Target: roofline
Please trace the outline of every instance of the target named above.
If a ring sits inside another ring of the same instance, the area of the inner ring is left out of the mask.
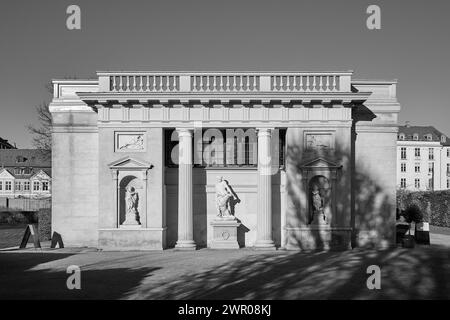
[[[352,79],[351,83],[354,84],[359,84],[357,83],[366,84],[398,84],[398,79]]]
[[[256,70],[250,71],[252,70],[199,70],[195,71],[183,70],[176,70],[172,71],[168,70],[160,71],[162,70],[121,70],[119,71],[97,71],[96,74],[98,75],[123,74],[144,73],[171,74],[171,75],[175,74],[179,75],[180,74],[215,74],[213,75],[222,74],[243,74],[241,73],[249,74],[262,75],[285,74],[293,74],[306,73],[322,75],[323,74],[346,74],[350,75],[354,73],[354,70],[334,71],[319,71],[291,70],[287,71],[279,70],[272,70],[274,71],[264,70],[260,71]]]

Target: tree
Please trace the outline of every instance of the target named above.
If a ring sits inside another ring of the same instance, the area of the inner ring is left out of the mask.
[[[42,151],[43,155],[47,157],[51,157],[52,139],[52,134],[51,136],[52,128],[52,118],[51,114],[49,110],[49,103],[45,102],[35,107],[40,125],[39,126],[29,125],[27,126],[28,130],[33,136],[32,143],[34,147]],[[52,84],[50,83],[46,85],[47,92],[52,93]]]

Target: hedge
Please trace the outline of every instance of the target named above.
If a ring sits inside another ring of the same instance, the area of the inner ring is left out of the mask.
[[[0,224],[8,224],[12,225],[19,224],[32,224],[37,223],[37,213],[35,212],[11,211],[13,212],[7,211],[1,211],[0,214]]]
[[[450,190],[438,191],[422,191],[414,192],[403,190],[397,190],[397,208],[400,210],[407,210],[412,207],[417,206],[423,214],[425,223],[429,221],[430,225],[445,227],[450,227]]]
[[[40,209],[38,212],[38,232],[40,241],[47,241],[51,239],[51,209]]]

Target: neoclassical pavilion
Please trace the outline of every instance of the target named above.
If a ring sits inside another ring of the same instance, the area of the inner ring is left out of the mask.
[[[167,248],[190,249],[209,247],[216,237],[230,237],[227,233],[215,235],[211,226],[217,215],[215,187],[218,177],[223,177],[235,194],[230,210],[239,222],[236,239],[240,247],[267,249],[281,248],[307,250],[337,247],[342,249],[369,244],[386,246],[393,242],[395,217],[397,115],[400,109],[396,96],[396,81],[355,80],[352,71],[344,72],[97,72],[97,78],[90,80],[54,80],[54,96],[50,106],[54,124],[52,161],[53,181],[52,229],[62,235],[65,244],[73,246],[94,246],[106,249],[143,250],[158,250]]]

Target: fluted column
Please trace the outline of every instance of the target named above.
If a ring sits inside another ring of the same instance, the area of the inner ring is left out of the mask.
[[[272,205],[271,166],[272,162],[271,155],[271,129],[263,128],[258,130],[258,175],[257,179],[258,183],[257,198],[257,238],[254,247],[257,249],[275,250],[275,246],[272,237]]]
[[[176,249],[191,250],[196,250],[196,245],[193,239],[193,199],[192,162],[193,149],[192,144],[192,130],[190,129],[180,128],[182,129],[177,129],[179,138],[179,166],[178,170],[179,174],[178,185],[178,240],[176,244]]]

